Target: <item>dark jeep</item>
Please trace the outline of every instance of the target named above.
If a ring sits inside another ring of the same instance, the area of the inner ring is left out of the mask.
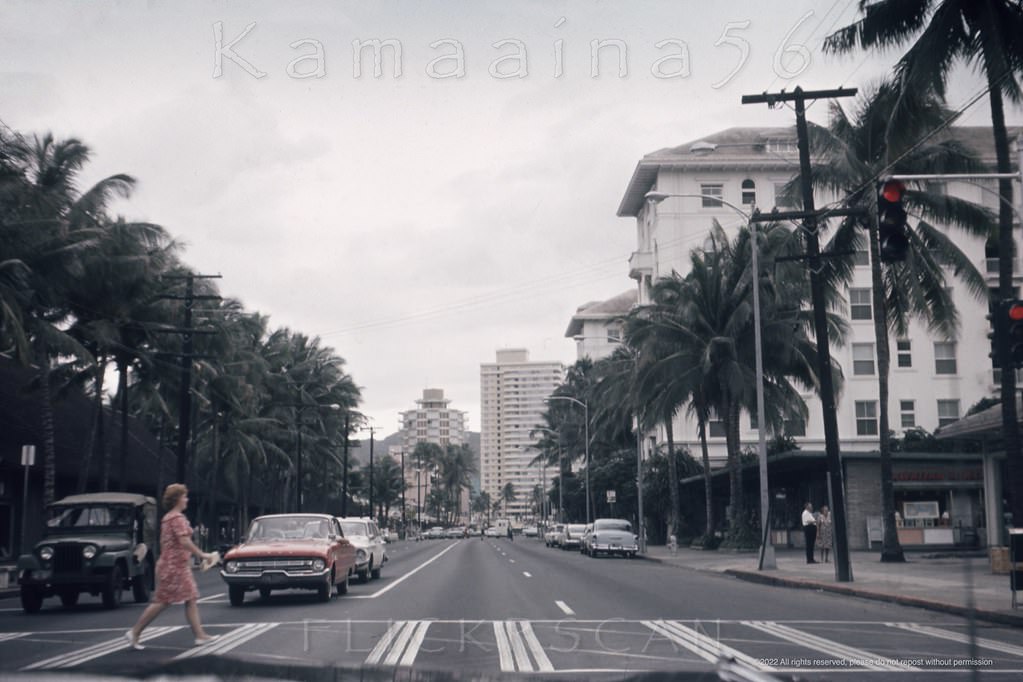
[[[70,496],[52,504],[48,509],[45,536],[33,549],[32,553],[22,555],[17,563],[22,607],[27,614],[40,610],[44,598],[58,595],[65,607],[75,606],[81,592],[102,596],[103,607],[114,608],[120,605],[123,590],[130,586],[136,602],[147,602],[154,585],[156,542],[156,501],[151,497],[133,494],[108,492]]]

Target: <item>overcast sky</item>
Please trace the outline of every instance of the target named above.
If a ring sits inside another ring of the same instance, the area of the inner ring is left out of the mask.
[[[862,87],[889,71],[896,56],[826,58],[819,49],[824,36],[857,18],[854,0],[598,2],[428,2],[251,2],[219,0],[90,1],[2,0],[0,10],[0,120],[15,131],[79,137],[95,151],[87,181],[123,171],[139,179],[137,194],[116,209],[129,218],[160,223],[186,245],[184,261],[202,273],[220,273],[222,292],[271,317],[271,323],[318,337],[338,352],[363,393],[362,409],[385,435],[397,429],[399,411],[412,408],[425,387],[438,387],[480,428],[479,367],[505,347],[527,347],[533,360],[575,361],[575,344],[563,335],[577,306],[634,288],[626,263],[636,244],[635,223],[614,215],[636,163],[644,154],[738,125],[789,126],[795,122],[792,110],[740,105],[740,95],[780,89]],[[374,75],[373,49],[364,49],[357,79],[353,42],[373,39],[401,47],[399,75],[393,48],[384,49],[380,78]],[[984,87],[978,74],[963,69],[948,98],[958,108]],[[619,74],[618,47],[603,47],[597,74],[591,63],[591,41],[615,40],[627,49],[626,74]],[[967,125],[989,125],[985,99],[960,121]],[[823,123],[825,102],[811,106],[809,117]],[[1010,124],[1022,120],[1018,109],[1009,112]]]

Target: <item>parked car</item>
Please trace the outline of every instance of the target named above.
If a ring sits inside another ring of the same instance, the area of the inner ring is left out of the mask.
[[[242,605],[246,592],[257,590],[262,598],[268,598],[273,590],[292,589],[316,590],[320,601],[329,601],[336,590],[338,594],[347,594],[350,576],[356,571],[356,548],[345,536],[336,517],[325,514],[277,514],[258,517],[252,521],[244,542],[231,550],[223,558],[222,577],[228,586],[229,600],[232,606]]]
[[[485,536],[488,537],[494,538],[507,537],[507,530],[500,528],[496,526],[489,526],[485,531]]]
[[[635,557],[638,551],[638,538],[632,531],[631,522],[621,519],[597,519],[585,534],[582,551],[590,556],[595,557],[601,553],[612,555],[618,554],[631,558]]]
[[[384,538],[375,521],[367,518],[350,517],[338,518],[344,536],[355,548],[356,561],[355,572],[362,582],[366,582],[371,578],[380,579],[382,565],[387,559],[384,544]]]
[[[586,528],[586,524],[569,524],[565,526],[564,534],[559,545],[562,549],[580,549],[583,534]]]
[[[436,527],[432,527],[426,532],[424,537],[428,539],[441,539],[445,537],[446,533],[445,528],[438,526],[434,526]]]
[[[544,537],[546,546],[551,547],[559,547],[564,535],[564,524],[553,524]]]
[[[19,557],[17,568],[22,608],[27,613],[38,612],[45,598],[58,594],[64,607],[74,607],[82,592],[101,596],[104,608],[116,608],[121,604],[123,590],[130,587],[136,602],[147,603],[155,581],[156,517],[156,501],[153,497],[117,492],[72,495],[54,503],[48,507],[44,538],[34,546],[32,552]]]
[[[522,535],[525,537],[538,537],[538,530],[536,526],[525,526],[522,531]]]
[[[447,529],[446,534],[447,538],[461,539],[467,536],[465,527],[457,526]]]

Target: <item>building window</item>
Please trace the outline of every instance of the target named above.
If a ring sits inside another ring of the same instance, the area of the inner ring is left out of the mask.
[[[908,428],[912,428],[916,426],[915,417],[915,401],[911,400],[900,400],[901,427],[904,429]]]
[[[957,374],[956,357],[956,346],[955,342],[934,342],[935,360],[935,370],[936,374]]]
[[[875,401],[856,401],[855,406],[857,435],[864,436],[874,436],[878,435],[877,405]]]
[[[863,376],[874,375],[875,371],[874,352],[874,344],[857,344],[852,344],[853,360],[853,374]]]
[[[775,206],[779,208],[795,208],[796,204],[794,200],[785,192],[786,182],[774,182],[774,188]]]
[[[616,325],[612,325],[607,328],[607,343],[621,343],[622,332],[620,327]]]
[[[870,262],[869,257],[869,251],[866,249],[857,249],[854,253],[854,265],[859,266],[869,266]]]
[[[802,437],[806,435],[806,421],[800,418],[784,420],[784,430],[785,434],[791,437]]]
[[[959,420],[959,409],[960,401],[956,399],[939,400],[937,401],[938,415],[938,426],[941,427]]]
[[[900,368],[912,368],[911,340],[897,340],[896,346],[897,352],[897,366]]]
[[[757,408],[755,406],[750,413],[750,430],[754,431],[759,430],[759,421],[757,412]]]
[[[872,320],[872,311],[871,288],[850,288],[849,293],[851,320]]]
[[[723,203],[711,197],[723,198],[723,184],[700,184],[700,193],[703,195],[710,195],[702,197],[702,206],[706,208],[714,208],[721,207]]]
[[[726,433],[723,421],[715,419],[708,422],[709,428],[709,437],[725,437]]]
[[[743,205],[755,205],[756,201],[756,193],[755,182],[751,179],[746,179],[741,182],[742,196],[741,200]]]

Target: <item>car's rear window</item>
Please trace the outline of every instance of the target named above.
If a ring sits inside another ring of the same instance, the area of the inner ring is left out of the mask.
[[[631,525],[628,521],[620,520],[610,520],[608,521],[600,521],[595,523],[594,530],[615,530],[631,532]]]

